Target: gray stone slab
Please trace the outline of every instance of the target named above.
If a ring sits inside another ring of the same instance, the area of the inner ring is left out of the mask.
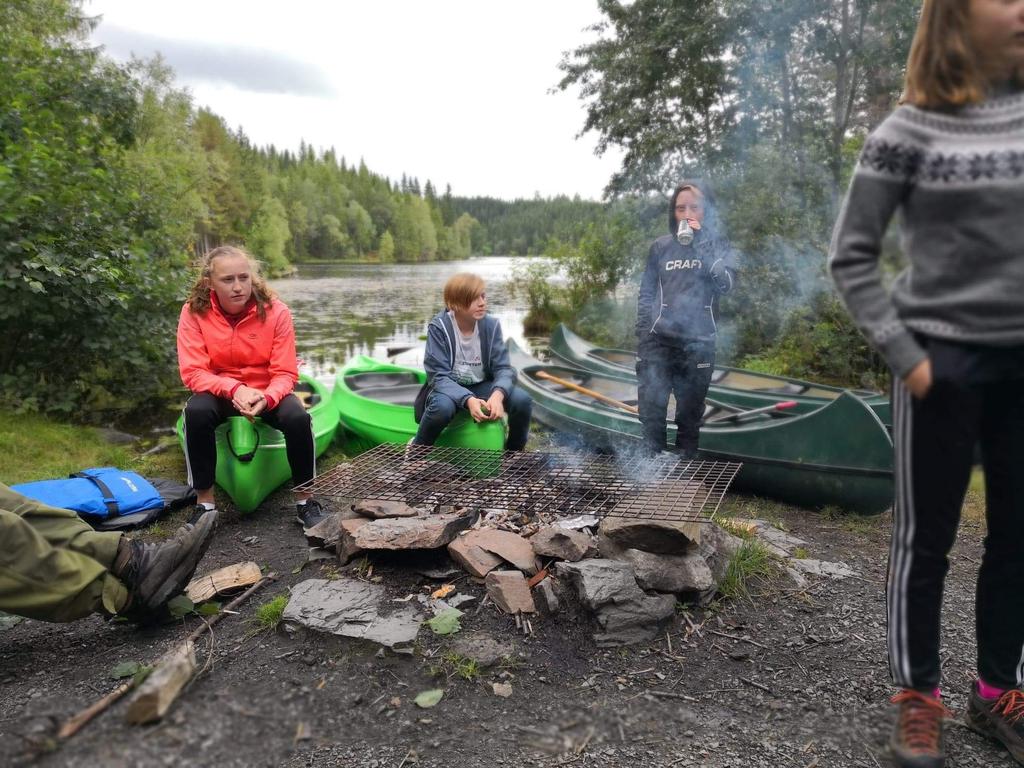
[[[312,630],[374,642],[393,648],[413,644],[423,619],[423,615],[411,605],[405,604],[398,606],[388,602],[384,587],[350,579],[325,580],[321,579],[309,579],[294,586],[283,616],[284,621],[300,625]]]

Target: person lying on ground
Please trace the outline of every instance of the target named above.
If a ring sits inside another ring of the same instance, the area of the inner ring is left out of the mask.
[[[460,409],[467,410],[476,423],[500,419],[508,413],[507,451],[523,451],[528,439],[532,402],[528,394],[515,386],[517,373],[511,365],[499,321],[488,314],[484,279],[475,274],[459,273],[447,280],[443,295],[446,308],[429,322],[424,362],[428,380],[416,401],[423,404],[418,431],[412,442],[417,445],[432,445]]]
[[[96,613],[106,616],[121,616],[142,622],[159,617],[168,601],[185,590],[213,535],[218,512],[204,511],[195,522],[182,526],[169,540],[145,544],[117,532],[96,532],[73,511],[49,506],[23,496],[0,483],[0,611],[44,621],[69,622]]]
[[[180,314],[176,339],[181,380],[192,393],[184,408],[185,454],[189,483],[197,492],[197,504],[206,509],[215,509],[213,488],[216,468],[215,428],[231,416],[258,417],[285,435],[286,452],[295,486],[315,477],[315,446],[310,416],[293,392],[298,377],[295,335],[290,310],[266,285],[251,254],[236,246],[221,246],[206,253],[199,263],[199,273]],[[308,493],[297,494],[297,521],[308,529],[328,516],[321,504]]]

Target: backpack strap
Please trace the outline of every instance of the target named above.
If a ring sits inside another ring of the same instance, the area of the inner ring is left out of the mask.
[[[101,493],[103,501],[112,517],[119,515],[119,506],[113,493],[109,487],[100,479],[87,471],[81,472],[71,473],[68,477],[75,478],[84,478],[89,480],[95,484]]]

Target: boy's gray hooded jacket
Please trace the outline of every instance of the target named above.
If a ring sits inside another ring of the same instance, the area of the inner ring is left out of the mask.
[[[424,403],[430,391],[435,390],[448,396],[460,407],[465,407],[466,400],[473,395],[467,388],[458,383],[454,375],[456,330],[447,309],[438,314],[429,322],[424,361],[424,367],[428,375],[427,383],[417,399],[417,405]],[[493,382],[495,389],[500,389],[508,397],[516,382],[517,373],[510,363],[509,354],[504,342],[499,320],[486,314],[478,323],[485,380]]]

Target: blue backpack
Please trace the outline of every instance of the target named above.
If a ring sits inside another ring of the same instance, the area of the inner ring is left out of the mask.
[[[88,469],[71,474],[68,478],[38,481],[12,486],[12,490],[51,506],[74,510],[96,528],[118,528],[147,523],[165,510],[165,499],[152,483],[136,473],[112,467]]]

